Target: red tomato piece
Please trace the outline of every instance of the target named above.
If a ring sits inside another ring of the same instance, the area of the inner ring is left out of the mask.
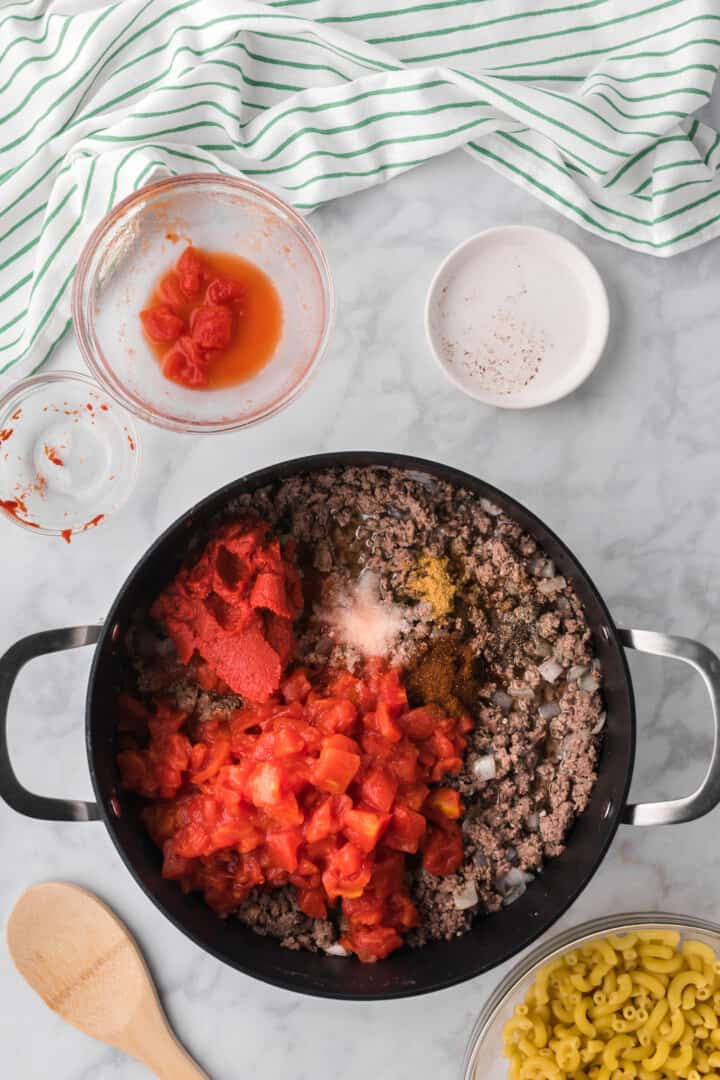
[[[172,311],[168,305],[158,305],[141,311],[140,318],[146,333],[153,342],[160,343],[173,343],[185,333],[185,325],[182,319]]]
[[[310,918],[323,919],[327,919],[327,907],[324,894],[322,889],[318,887],[316,888],[298,889],[297,896],[298,906],[302,912]]]
[[[298,668],[291,674],[285,678],[281,686],[281,693],[286,703],[299,701],[304,703],[312,687],[304,668]]]
[[[275,804],[266,808],[266,812],[275,822],[289,826],[302,825],[304,821],[304,815],[302,810],[295,795],[292,792],[287,794]]]
[[[247,291],[241,283],[233,279],[223,278],[215,278],[210,283],[207,290],[206,298],[209,303],[216,304],[221,304],[238,303],[244,301],[247,295]]]
[[[204,350],[220,350],[226,348],[231,341],[233,324],[231,310],[226,306],[214,304],[204,304],[193,311],[190,322],[191,335],[194,341]]]
[[[352,801],[345,795],[339,795],[328,797],[315,808],[306,824],[306,839],[309,844],[313,844],[339,832],[341,828],[345,815],[352,808]]]
[[[383,959],[402,945],[402,939],[395,929],[385,926],[375,926],[373,927],[354,927],[348,938],[342,939],[342,943],[357,955],[362,962],[369,963]]]
[[[463,849],[462,836],[459,826],[453,823],[449,828],[442,829],[431,827],[428,832],[423,851],[423,867],[427,872],[439,876],[444,876],[455,872],[463,862]]]
[[[401,782],[411,784],[418,780],[418,748],[412,743],[404,739],[402,742],[396,745],[392,756],[388,763],[391,770]]]
[[[175,272],[171,271],[162,277],[157,287],[156,292],[159,299],[165,304],[174,309],[177,308],[182,309],[186,303],[186,297],[181,288],[178,276]]]
[[[459,793],[453,789],[440,787],[432,791],[425,802],[423,809],[426,816],[442,825],[448,822],[457,820],[462,815],[463,805]]]
[[[350,924],[366,926],[378,925],[382,922],[385,914],[385,907],[383,901],[366,893],[362,897],[352,898],[344,898],[342,902],[343,913]]]
[[[343,830],[348,839],[363,851],[369,854],[376,847],[384,831],[390,823],[390,815],[379,813],[371,809],[361,807],[348,810],[344,817]]]
[[[272,762],[263,762],[255,767],[249,778],[248,785],[248,792],[251,800],[255,806],[263,808],[270,808],[280,803],[282,790],[282,772],[278,765]]]
[[[401,680],[399,670],[391,669],[382,676],[379,687],[379,698],[391,711],[395,715],[406,711],[408,702],[407,694]]]
[[[439,706],[428,705],[411,710],[404,715],[400,722],[406,733],[414,740],[421,741],[431,738],[445,714]]]
[[[162,362],[162,370],[164,375],[171,380],[187,386],[203,386],[207,380],[208,360],[204,355],[193,338],[189,336],[181,336],[165,355]]]
[[[186,298],[194,299],[199,296],[202,291],[205,278],[205,270],[203,261],[195,249],[191,245],[185,249],[176,266],[176,272],[180,289]]]
[[[374,894],[380,899],[384,899],[402,890],[404,883],[404,875],[405,861],[403,856],[400,852],[386,851],[375,863],[372,874],[371,883]]]
[[[391,709],[387,702],[379,699],[375,714],[375,721],[377,730],[380,735],[392,743],[398,743],[402,739],[403,731],[393,717]]]
[[[361,766],[361,759],[359,755],[348,751],[324,745],[319,758],[313,770],[313,781],[316,787],[333,794],[343,794]]]
[[[384,813],[389,812],[393,804],[398,788],[398,780],[384,768],[377,766],[369,769],[362,779],[360,786],[364,801]]]
[[[393,926],[399,929],[406,930],[416,927],[420,922],[418,911],[407,892],[400,891],[389,898],[388,905],[390,920]]]
[[[268,834],[266,839],[267,849],[275,865],[291,873],[297,869],[298,863],[298,849],[303,838],[300,828],[293,828]]]
[[[204,783],[214,777],[221,767],[229,761],[231,752],[230,737],[226,736],[217,739],[209,748],[205,756],[205,760],[202,766],[191,775],[192,782],[198,785]]]
[[[351,701],[341,698],[330,697],[311,702],[308,707],[308,716],[311,722],[321,730],[329,734],[350,732],[354,729],[357,719],[357,710]]]
[[[391,822],[384,836],[384,844],[392,849],[413,854],[417,852],[422,838],[426,829],[426,820],[423,815],[405,807],[399,806],[393,812]]]

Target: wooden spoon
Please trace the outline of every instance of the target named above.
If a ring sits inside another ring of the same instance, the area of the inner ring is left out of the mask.
[[[147,1065],[162,1080],[210,1080],[178,1042],[162,1009],[152,978],[138,947],[123,923],[93,894],[77,886],[60,883],[46,883],[32,887],[19,900],[9,918],[7,929],[8,949],[19,972],[48,1005],[68,1023],[95,1038],[121,1050]]]

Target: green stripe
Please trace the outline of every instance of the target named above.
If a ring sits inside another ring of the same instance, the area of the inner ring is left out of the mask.
[[[0,368],[0,374],[4,374],[23,359],[27,354],[56,308],[58,303],[65,292],[75,272],[75,267],[73,267],[62,284],[46,311],[32,336],[28,345],[19,355],[8,362],[4,367]]]
[[[606,62],[624,62],[630,60],[661,57],[672,55],[693,45],[706,44],[716,46],[720,46],[720,39],[712,38],[698,38],[691,39],[667,50],[646,51],[639,53],[627,55],[609,56]],[[703,16],[700,18],[712,18],[712,16]]]
[[[22,61],[0,88],[1,94],[19,77],[22,70],[29,65],[45,63],[54,59],[60,51],[71,25],[71,20],[67,19],[63,27],[53,51],[45,56],[41,57],[30,57]],[[22,109],[44,83],[52,80],[65,72],[69,64],[65,64],[60,70],[47,77],[38,84],[33,81],[33,86],[26,96],[11,112],[0,118],[0,124],[4,123]],[[71,62],[76,58],[77,52]]]
[[[700,166],[705,167],[704,162],[698,159],[694,159],[662,164],[653,167],[652,174],[631,193],[634,196],[643,192],[648,186],[652,184],[655,174],[659,172],[681,167],[696,166]]]
[[[302,37],[303,44],[311,45],[321,48],[345,59],[349,59],[370,70],[377,71],[389,71],[402,70],[402,65],[398,63],[392,64],[373,59],[367,56],[361,56],[356,53],[325,41],[311,33]],[[255,31],[254,36],[291,42],[297,47],[298,37],[265,31]]]
[[[8,329],[22,319],[27,313],[27,307],[19,312],[10,320],[0,328],[0,334],[4,333]],[[22,335],[10,344],[7,348],[11,347],[19,341]],[[0,347],[0,351],[4,351],[4,349]]]
[[[388,162],[370,170],[358,171],[346,171],[326,174],[293,186],[285,186],[287,191],[292,191],[299,190],[312,183],[322,180],[328,180],[363,177],[378,175],[390,169],[408,169],[425,163],[427,157],[404,162]]]
[[[704,158],[704,164],[707,165],[711,156],[716,148],[720,142],[720,131],[715,136],[715,138],[712,144],[708,150]]]
[[[33,283],[30,293],[30,301],[35,294],[37,286],[44,276],[46,271],[64,245],[77,230],[83,219],[98,158],[93,158],[90,166],[79,214],[74,223],[58,241],[56,245],[39,270],[35,272]]]
[[[17,250],[0,264],[0,270],[4,270],[8,266],[38,244],[42,237],[47,227],[61,211],[64,207],[68,200],[77,189],[77,185],[73,185],[48,217],[43,222],[41,230],[21,248]]]
[[[437,87],[445,84],[444,80],[432,80],[408,87],[406,86],[388,87],[368,91],[338,100],[331,101],[316,105],[298,105],[285,110],[274,117],[254,136],[243,144],[246,149],[256,144],[275,124],[289,116],[301,112],[316,113],[339,107],[344,107],[372,97],[392,94],[409,93]]]
[[[461,103],[449,103],[429,107],[422,109],[395,111],[377,114],[351,124],[340,125],[331,128],[307,127],[294,132],[261,160],[271,161],[297,139],[307,134],[315,134],[323,136],[329,136],[362,129],[371,124],[389,119],[393,119],[432,115],[451,109],[467,107],[477,107],[475,102],[465,102]]]
[[[66,322],[59,335],[50,347],[42,359],[31,371],[31,375],[35,374],[50,360],[56,349],[72,324],[72,320],[70,317]]]
[[[367,146],[351,151],[341,151],[319,150],[312,151],[294,162],[268,169],[243,168],[243,173],[249,175],[264,175],[275,174],[295,169],[309,160],[318,157],[325,157],[339,159],[346,159],[364,155],[385,146],[433,140],[451,136],[483,123],[490,122],[490,118],[478,119],[459,126],[439,132],[405,136],[396,136],[379,140]],[[305,183],[312,183],[324,177],[317,177]],[[288,186],[287,190],[298,190]]]
[[[564,104],[569,104],[582,110],[603,123],[612,130],[619,134],[633,137],[641,135],[656,139],[662,136],[660,132],[645,131],[641,129],[629,130],[619,128],[613,124],[598,112],[569,95],[563,95],[546,88],[540,91],[545,95],[560,101]]]
[[[559,38],[566,39],[575,34],[588,34],[589,30],[588,25],[577,25],[559,30],[484,43],[438,53],[415,56],[405,59],[414,62],[427,62],[454,56],[516,46]],[[663,0],[658,4],[618,17],[593,24],[591,32],[595,33],[610,26],[621,24],[685,3],[687,0]],[[611,47],[574,54],[564,54],[561,59],[615,51],[617,45]],[[627,42],[624,47],[658,36],[658,32]],[[473,23],[453,28],[449,32],[467,31],[473,29]],[[369,44],[382,44],[386,39],[369,39]],[[430,36],[436,32],[416,35],[420,37]],[[523,66],[518,64],[511,64],[506,67]]]
[[[629,119],[650,119],[662,117],[666,117],[685,118],[686,113],[679,111],[663,111],[652,113],[641,113],[632,114],[625,112],[614,102],[607,95],[600,93],[594,93],[592,98],[599,98],[603,100],[622,116]]]
[[[617,51],[617,45],[607,47],[565,54],[535,61],[516,62],[509,65],[497,65],[490,69],[491,71],[503,72],[516,68],[530,68],[556,62],[565,62],[590,56],[595,56]],[[714,20],[720,20],[720,16],[702,15],[692,17],[671,27],[650,33],[625,42],[622,47],[625,48],[661,36],[665,36],[676,31],[699,21]],[[686,0],[667,0],[667,4],[675,4]],[[712,65],[698,65],[705,69],[716,70]],[[635,81],[634,77],[628,77],[621,81]],[[651,75],[644,78],[656,76]]]
[[[62,15],[55,13],[49,13],[47,16],[47,24],[43,34],[38,37],[27,36],[14,38],[6,47],[0,55],[0,64],[3,61],[11,49],[17,45],[23,43],[27,43],[33,45],[39,45],[46,41],[51,28],[51,20],[59,18],[70,19],[70,16]],[[32,57],[29,62],[33,62],[37,59],[40,62],[48,57]]]
[[[439,2],[425,3],[399,9],[367,12],[348,16],[330,16],[318,17],[314,21],[318,23],[340,24],[359,21],[373,20],[378,18],[387,19],[404,15],[453,8],[460,6],[469,6],[474,3],[484,4],[487,0],[461,0],[460,4],[455,0],[437,0]],[[285,0],[280,2],[276,2],[271,5],[277,7],[289,3],[295,4],[297,3],[316,2],[316,0]],[[575,5],[576,9],[585,6],[592,6],[596,3],[606,3],[608,0],[591,0],[591,3],[584,5]],[[525,14],[529,16],[544,13],[530,11]],[[507,16],[507,20],[517,16]],[[494,21],[505,21],[503,18]],[[571,10],[566,8],[556,10]]]
[[[552,200],[562,205],[582,219],[605,234],[618,236],[634,244],[649,246],[656,249],[670,246],[699,233],[720,219],[719,214],[682,233],[663,241],[659,241],[632,236],[619,230],[608,228],[572,202],[534,178],[533,176],[490,151],[474,143],[467,144],[479,155],[493,160],[503,167],[520,177],[533,187],[541,191]]]
[[[462,24],[391,36],[367,39],[370,44],[382,45],[436,37],[482,29],[518,20],[527,21],[530,17],[548,16],[589,9],[608,2],[606,0],[588,0],[588,2],[564,6],[522,11],[511,15],[500,16],[480,22]],[[499,45],[513,44],[526,41],[533,41],[566,33],[587,32],[587,25],[569,28],[565,31],[555,31],[499,43]],[[376,12],[374,15],[351,16],[343,18],[320,18],[316,22],[350,22],[370,17],[378,17]],[[615,19],[608,23],[597,23],[598,26],[610,25]],[[673,2],[684,2],[684,0],[673,0]],[[618,21],[625,21],[626,17]]]
[[[608,146],[579,131],[575,128],[526,104],[519,99],[487,83],[483,80],[465,72],[465,77],[481,86],[491,97],[493,93],[525,111],[553,125],[614,156],[625,158],[629,156],[627,153]],[[598,173],[603,171],[595,166],[591,165]]]
[[[612,187],[626,172],[637,164],[641,160],[649,154],[655,151],[658,146],[673,142],[686,142],[687,138],[685,134],[676,136],[668,136],[658,140],[654,143],[645,147],[633,156],[621,167],[613,178],[605,186],[608,188]]]

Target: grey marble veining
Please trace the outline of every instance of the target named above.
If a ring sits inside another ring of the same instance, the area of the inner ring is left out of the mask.
[[[529,505],[566,539],[602,590],[618,623],[697,636],[719,651],[717,562],[720,527],[718,405],[720,401],[719,310],[720,244],[666,262],[636,255],[588,235],[459,153],[318,212],[313,219],[330,258],[337,284],[339,316],[331,351],[309,392],[287,411],[247,433],[192,439],[144,428],[140,483],[130,504],[108,524],[66,545],[0,523],[1,650],[26,632],[101,619],[127,572],[154,537],[193,501],[236,476],[271,462],[310,452],[368,447],[422,454],[477,473]],[[240,1078],[454,1080],[476,1013],[501,971],[429,998],[384,1004],[341,1004],[297,997],[242,977],[206,956],[165,921],[128,877],[101,825],[54,825],[21,819],[0,805],[0,912],[4,919],[22,888],[48,877],[72,880],[97,890],[137,933],[179,1033],[215,1080]],[[577,241],[595,262],[610,291],[612,329],[607,353],[591,379],[574,396],[531,413],[494,411],[467,399],[446,382],[428,354],[422,323],[424,296],[437,262],[459,241],[484,227],[507,221],[548,226]],[[623,827],[597,876],[560,925],[612,911],[659,908],[717,918],[720,883],[719,812],[693,825],[646,831]],[[89,797],[80,718],[90,656],[86,652],[38,661],[23,674],[11,706],[12,749],[22,778],[44,794]],[[632,658],[641,725],[634,797],[680,795],[699,779],[709,747],[709,707],[693,677],[661,661]],[[0,951],[0,1050],[3,1080],[141,1080],[144,1070],[60,1023],[25,986]],[[70,340],[57,358],[58,366],[79,366]]]

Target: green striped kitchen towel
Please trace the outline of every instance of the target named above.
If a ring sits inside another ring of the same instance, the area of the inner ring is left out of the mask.
[[[720,59],[720,0],[276,0],[272,4],[237,0],[18,0],[0,5],[0,373],[13,378],[34,370],[44,362],[69,324],[69,290],[79,251],[93,226],[117,201],[157,175],[210,170],[253,177],[272,187],[302,211],[391,177],[458,146],[592,231],[641,252],[667,256],[706,241],[720,232],[720,135],[692,116],[709,98]]]

